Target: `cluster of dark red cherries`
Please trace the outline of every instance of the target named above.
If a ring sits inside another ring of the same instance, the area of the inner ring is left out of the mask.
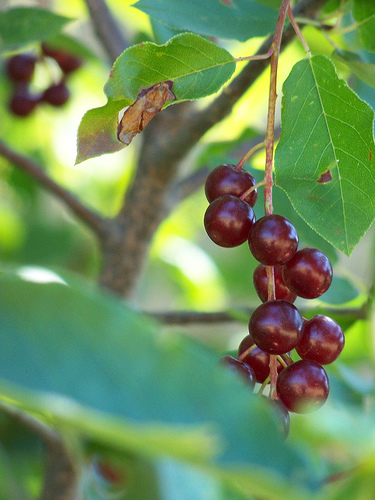
[[[41,55],[37,55],[29,53],[21,53],[11,56],[6,62],[6,72],[13,85],[13,92],[8,105],[11,112],[16,115],[23,117],[30,115],[40,103],[47,103],[55,107],[63,106],[68,100],[70,96],[69,90],[66,84],[67,77],[81,66],[83,61],[74,55],[70,54],[63,50],[54,48],[45,43],[41,43]],[[31,89],[31,84],[34,76],[36,64],[43,62],[48,64],[50,60],[54,60],[60,69],[61,76],[57,82],[53,82],[43,91],[35,94]]]
[[[314,300],[327,291],[332,281],[332,266],[327,256],[316,248],[303,248],[298,250],[299,239],[296,227],[286,218],[277,214],[266,215],[257,220],[253,210],[258,195],[255,179],[248,171],[230,164],[222,164],[214,169],[206,179],[205,190],[209,204],[204,217],[204,223],[207,234],[218,245],[224,247],[235,247],[247,241],[252,254],[259,263],[253,274],[254,287],[262,303],[251,315],[249,323],[249,333],[239,345],[237,357],[227,355],[221,358],[221,362],[240,373],[254,389],[256,382],[262,384],[261,393],[270,381],[270,355],[276,356],[278,374],[275,393],[268,399],[282,417],[285,433],[289,431],[289,412],[303,413],[317,409],[323,405],[329,395],[329,383],[327,374],[322,365],[329,364],[336,360],[343,348],[345,341],[343,331],[333,319],[321,314],[316,315],[309,320],[305,319],[293,304],[297,297]],[[293,361],[291,355],[293,348],[301,359]],[[274,287],[268,285],[271,280]]]

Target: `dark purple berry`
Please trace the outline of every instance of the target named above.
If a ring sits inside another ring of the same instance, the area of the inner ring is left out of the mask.
[[[301,358],[313,360],[323,365],[331,363],[337,359],[344,347],[345,341],[344,333],[339,325],[332,319],[322,314],[318,314],[304,324],[302,332],[302,336],[296,348],[297,352]]]
[[[81,59],[60,49],[55,49],[49,46],[45,42],[42,45],[42,50],[45,55],[52,58],[57,62],[64,73],[68,74],[75,71],[80,67],[81,67],[83,63]]]
[[[230,164],[222,164],[215,168],[208,176],[205,185],[205,191],[208,202],[211,202],[223,195],[234,195],[232,196],[240,197],[251,188],[256,185],[256,180],[249,172],[243,169],[236,169],[234,165]],[[244,199],[250,206],[254,207],[258,194],[258,190],[254,189]]]
[[[39,101],[37,97],[31,95],[26,91],[19,92],[17,91],[11,98],[9,102],[9,110],[14,114],[18,116],[25,117],[29,115],[33,112]]]
[[[209,237],[218,245],[224,247],[235,247],[245,242],[252,227],[255,221],[255,216],[252,208],[244,201],[232,195],[225,195],[218,198],[211,203],[207,209],[204,218],[204,226]]]
[[[252,388],[255,386],[255,374],[252,368],[244,362],[237,359],[229,355],[225,355],[220,358],[219,362],[225,366],[229,367],[232,370],[241,375]]]
[[[286,263],[283,267],[283,278],[285,283],[291,291],[295,293],[302,298],[311,299],[317,298],[327,291],[332,281],[332,266],[327,256],[322,252],[314,248],[305,248],[296,252],[293,258]]]
[[[238,357],[248,365],[253,369],[255,374],[256,382],[262,383],[266,380],[270,373],[270,355],[260,349],[256,345],[243,359],[242,356],[254,343],[250,335],[247,335],[241,342],[238,349]],[[283,369],[283,365],[277,360],[277,369],[279,374]]]
[[[287,367],[279,374],[276,387],[278,396],[281,401],[288,410],[297,413],[305,413],[319,409],[323,405],[327,398],[329,393],[329,384],[328,377],[323,367],[315,361],[303,359],[292,364]]]
[[[58,84],[54,84],[49,87],[44,91],[42,99],[43,101],[52,105],[56,107],[59,107],[63,105],[68,101],[70,94],[68,89],[64,83],[60,83]]]
[[[297,231],[291,222],[281,215],[274,214],[264,216],[256,221],[249,236],[249,245],[251,252],[256,259],[263,264],[269,266],[275,266],[284,264],[293,257],[297,250],[299,240]]]
[[[261,304],[253,313],[250,318],[249,325],[249,332],[256,345],[262,350],[271,354],[284,354],[295,348],[301,338],[303,322],[302,317],[296,307],[289,302],[281,300],[273,300]]]
[[[28,54],[17,54],[8,59],[6,67],[7,72],[9,76],[13,81],[18,82],[29,82],[32,78],[34,72],[36,60],[37,60],[35,56]]]
[[[266,266],[262,264],[259,264],[254,271],[253,276],[253,281],[254,287],[260,299],[265,303],[268,299],[268,281],[266,269]],[[297,296],[292,292],[289,289],[285,284],[282,275],[282,267],[274,267],[275,295],[277,299],[281,300],[285,300],[291,303],[295,301]]]

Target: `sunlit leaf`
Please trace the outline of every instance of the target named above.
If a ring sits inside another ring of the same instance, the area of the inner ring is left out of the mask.
[[[233,57],[225,50],[197,35],[186,33],[176,36],[164,45],[158,45],[148,42],[133,46],[123,52],[115,62],[108,81],[105,86],[105,92],[108,98],[107,105],[88,112],[84,117],[78,130],[78,150],[77,163],[94,156],[117,151],[126,146],[117,139],[118,114],[120,110],[136,101],[141,90],[165,81],[171,81],[171,90],[176,97],[177,101],[201,98],[218,91],[223,84],[230,78],[235,69],[235,63]]]
[[[375,51],[375,39],[374,35],[375,25],[375,4],[373,0],[354,0],[353,5],[353,15],[358,24],[358,29],[360,36],[361,41],[365,49],[371,51]]]
[[[363,101],[338,77],[332,64],[327,58],[319,56],[301,61],[295,65],[283,86],[282,119],[282,134],[276,151],[275,162],[276,184],[286,192],[296,210],[311,227],[335,247],[349,255],[374,220],[375,214],[375,172],[373,154],[375,150],[373,138],[373,112],[369,105]]]
[[[21,7],[17,7],[6,11],[0,12],[0,49],[14,49],[35,41],[44,40],[60,32],[64,25],[71,21],[72,19],[55,14],[50,11],[37,8]]]
[[[253,37],[264,36],[271,32],[275,27],[277,16],[277,11],[262,3],[270,4],[274,7],[279,2],[271,0],[261,3],[250,0],[230,0],[230,4],[217,0],[207,0],[203,2],[196,0],[187,1],[183,0],[139,0],[134,6],[172,29],[186,30],[209,36],[245,41]]]

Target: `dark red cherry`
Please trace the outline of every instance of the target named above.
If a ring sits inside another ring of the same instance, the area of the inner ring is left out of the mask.
[[[337,359],[344,347],[345,341],[344,333],[339,325],[332,319],[322,314],[318,314],[304,324],[302,332],[302,336],[296,348],[297,352],[301,358],[313,360],[323,365],[331,363]]]
[[[68,100],[70,95],[69,91],[64,82],[62,82],[57,84],[53,84],[44,91],[42,99],[45,102],[57,107],[63,106]]]
[[[250,173],[242,168],[237,170],[233,164],[222,164],[215,168],[208,176],[205,185],[205,191],[207,199],[210,202],[224,195],[231,195],[239,197],[251,188],[256,185],[256,180]],[[251,206],[254,207],[258,194],[258,190],[254,189],[251,193],[248,194],[244,200]]]
[[[265,303],[268,299],[268,281],[266,269],[266,266],[262,264],[259,264],[254,271],[253,276],[253,281],[254,287],[260,299]],[[285,300],[291,303],[295,301],[297,296],[292,292],[289,289],[285,284],[282,275],[282,267],[274,267],[275,295],[278,300]]]
[[[35,65],[37,58],[30,54],[17,54],[8,59],[6,66],[7,73],[12,80],[16,82],[30,82],[34,73]]]
[[[284,281],[290,290],[302,298],[311,299],[317,298],[327,291],[331,284],[333,275],[331,263],[326,255],[322,252],[314,248],[306,248],[297,251],[293,258],[284,265],[282,273]]]
[[[284,264],[293,257],[297,250],[299,240],[297,231],[291,222],[286,218],[280,215],[274,214],[267,215],[257,220],[253,227],[248,239],[251,252],[256,259],[263,264],[269,266],[276,266]]]
[[[48,44],[44,43],[42,45],[42,50],[45,55],[54,59],[55,59],[64,73],[67,74],[77,70],[78,68],[82,66],[83,62],[81,59],[60,49],[58,49],[51,47]]]
[[[254,343],[250,335],[247,335],[242,341],[239,346],[238,351],[238,357],[248,365],[253,369],[255,374],[256,382],[262,383],[266,380],[270,373],[270,355],[260,349],[256,345],[243,359],[242,356]],[[283,365],[277,360],[277,369],[279,374],[283,369]]]
[[[211,203],[207,209],[204,218],[204,226],[209,237],[218,245],[224,247],[235,247],[245,242],[252,227],[255,221],[255,216],[252,208],[244,201],[232,195],[225,195],[218,198]]]
[[[284,354],[295,348],[301,338],[303,322],[302,317],[296,307],[289,302],[281,300],[274,300],[262,303],[253,313],[250,318],[249,325],[249,332],[256,345],[262,350],[271,354]]]
[[[223,365],[227,367],[235,372],[240,374],[241,377],[253,388],[255,385],[255,374],[253,369],[248,365],[244,362],[237,359],[229,355],[225,355],[220,358],[219,362]]]
[[[288,410],[298,413],[305,413],[319,409],[323,405],[327,398],[329,393],[329,384],[328,377],[323,367],[315,361],[303,359],[292,364],[287,367],[279,374],[276,387],[278,396],[281,401]]]
[[[14,114],[18,116],[25,117],[29,115],[33,112],[39,101],[39,99],[28,92],[24,90],[20,91],[16,90],[15,94],[11,98],[9,102],[9,110]]]

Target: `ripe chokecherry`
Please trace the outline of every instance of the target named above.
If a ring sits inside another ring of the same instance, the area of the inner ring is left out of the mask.
[[[224,195],[213,201],[207,208],[204,218],[204,226],[209,237],[218,245],[224,247],[235,247],[245,242],[252,227],[255,221],[255,216],[252,208],[244,201],[232,195]]]
[[[254,257],[263,264],[269,266],[276,266],[284,264],[293,257],[297,250],[299,240],[297,230],[287,218],[277,214],[271,214],[263,217],[257,220],[252,229],[248,239],[250,250]]]
[[[270,355],[260,349],[256,346],[248,353],[247,353],[243,359],[242,356],[250,347],[255,345],[253,340],[250,335],[247,335],[241,342],[238,349],[238,357],[244,362],[252,368],[255,374],[255,378],[257,383],[262,383],[266,380],[270,373]],[[283,365],[277,360],[277,369],[279,374],[284,368]]]
[[[262,303],[253,313],[250,318],[249,325],[249,332],[255,344],[262,350],[270,354],[284,354],[294,349],[299,342],[302,334],[303,320],[297,308],[289,302],[282,300],[274,300]]]
[[[266,269],[266,266],[262,264],[259,264],[254,271],[253,276],[253,281],[254,287],[260,299],[265,303],[268,299],[268,281]],[[292,292],[289,289],[285,284],[282,275],[282,266],[274,267],[275,296],[278,300],[285,300],[291,303],[295,301],[297,296]]]
[[[319,409],[323,405],[327,398],[329,393],[329,384],[328,377],[323,367],[315,361],[303,359],[288,366],[279,374],[276,386],[277,393],[279,398],[286,408],[290,411],[298,413],[305,413]]]
[[[64,73],[68,74],[76,70],[82,66],[82,60],[79,58],[60,49],[54,48],[45,43],[42,43],[42,50],[45,55],[52,58],[57,62]]]
[[[317,298],[327,291],[332,281],[332,266],[327,256],[322,252],[314,248],[306,248],[297,251],[293,258],[284,265],[282,273],[284,281],[288,288],[302,298],[311,299]]]
[[[231,195],[239,197],[242,195],[252,187],[256,185],[256,180],[249,172],[243,169],[236,169],[234,165],[230,164],[222,164],[211,171],[206,180],[205,187],[205,191],[208,202],[211,202],[223,195]],[[257,187],[247,195],[244,199],[252,208],[255,205],[258,194]]]
[[[29,115],[33,112],[40,99],[32,95],[26,90],[21,91],[17,90],[16,91],[9,101],[9,110],[14,114],[18,116],[25,117]]]
[[[254,371],[249,365],[244,362],[237,359],[229,355],[225,355],[220,358],[219,362],[223,365],[228,367],[235,372],[240,374],[241,377],[254,389],[256,379]]]
[[[70,95],[69,91],[64,82],[60,82],[60,83],[52,85],[45,90],[42,97],[43,101],[52,105],[52,106],[59,107],[64,105],[68,100]]]
[[[297,352],[301,358],[315,361],[322,365],[329,364],[336,360],[343,349],[345,342],[344,334],[340,326],[332,319],[319,313],[305,324],[302,331],[302,336],[296,348]]]
[[[23,53],[25,54],[17,54],[8,59],[7,63],[6,68],[8,75],[13,81],[18,82],[29,82],[32,78],[34,72],[35,66],[37,59],[34,55]]]

